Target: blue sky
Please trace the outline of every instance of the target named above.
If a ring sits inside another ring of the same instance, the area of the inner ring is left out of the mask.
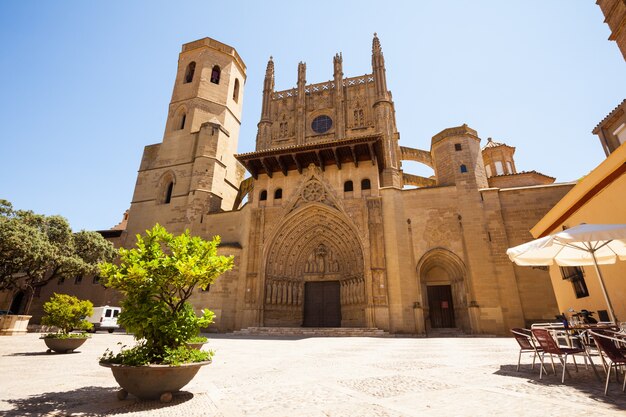
[[[73,229],[106,229],[116,224],[129,206],[144,145],[161,142],[181,44],[208,36],[235,47],[247,65],[248,76],[244,92],[243,124],[239,141],[239,153],[253,150],[260,109],[263,76],[268,57],[273,55],[276,66],[276,90],[295,87],[298,61],[306,61],[309,84],[332,79],[332,55],[343,52],[345,77],[371,73],[371,43],[373,31],[379,34],[386,60],[388,84],[395,102],[401,145],[429,149],[431,137],[445,128],[466,123],[486,142],[487,136],[515,147],[517,170],[537,170],[565,182],[584,176],[605,157],[596,137],[591,134],[592,128],[626,96],[626,65],[615,43],[607,40],[610,33],[596,2],[579,0],[371,1],[232,1],[226,2],[204,1],[15,1],[0,2],[0,156],[0,197],[12,201],[15,207],[68,217]],[[405,162],[405,171],[430,176],[432,170]]]

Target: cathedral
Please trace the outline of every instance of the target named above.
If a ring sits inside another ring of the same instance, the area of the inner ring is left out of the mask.
[[[490,139],[482,142],[477,132],[466,124],[443,129],[422,149],[401,145],[391,92],[387,88],[386,66],[380,40],[373,36],[370,74],[345,78],[340,54],[333,56],[331,80],[307,84],[305,62],[298,65],[296,87],[276,92],[274,85],[275,65],[271,57],[266,68],[255,152],[237,153],[247,66],[234,48],[208,37],[183,45],[162,142],[145,147],[129,212],[121,226],[102,233],[118,246],[132,247],[136,236],[158,222],[175,234],[186,230],[206,238],[221,235],[220,253],[235,255],[235,268],[221,277],[206,291],[197,290],[192,299],[196,309],[209,308],[217,313],[216,330],[225,332],[255,327],[329,327],[374,328],[397,334],[431,334],[445,328],[468,334],[508,334],[508,329],[534,321],[553,319],[558,310],[547,269],[518,268],[505,256],[506,249],[532,239],[529,230],[573,187],[572,183],[554,184],[555,179],[535,171],[518,171],[513,157],[516,148]],[[416,161],[433,169],[434,175],[427,178],[403,172],[402,161]],[[90,297],[96,306],[116,300],[98,285]],[[57,287],[45,291],[64,292]]]

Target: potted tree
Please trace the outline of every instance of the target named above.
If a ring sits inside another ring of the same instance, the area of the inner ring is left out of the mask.
[[[121,303],[122,311],[118,318],[119,323],[135,336],[136,346],[129,348],[124,347],[117,354],[107,350],[100,360],[102,366],[110,367],[116,380],[122,388],[118,393],[118,398],[123,399],[130,393],[142,399],[159,399],[164,402],[170,401],[173,393],[179,390],[191,380],[202,366],[210,363],[214,352],[193,349],[187,346],[187,342],[198,334],[200,328],[208,326],[212,322],[214,314],[206,308],[199,317],[188,300],[196,287],[204,289],[215,282],[216,278],[233,267],[233,256],[217,256],[217,248],[220,240],[218,236],[209,241],[191,236],[188,230],[178,236],[174,236],[167,231],[157,223],[145,236],[138,235],[135,249],[119,249],[119,264],[105,263],[100,266],[105,285],[119,291],[125,296]]]
[[[89,330],[93,325],[84,318],[93,314],[93,304],[87,300],[80,300],[72,295],[54,293],[48,302],[43,304],[44,315],[42,318],[42,324],[56,327],[58,332],[45,334],[42,338],[48,347],[48,352],[53,351],[60,353],[67,353],[72,352],[83,344],[90,337],[85,332],[79,333],[72,333],[73,330]]]

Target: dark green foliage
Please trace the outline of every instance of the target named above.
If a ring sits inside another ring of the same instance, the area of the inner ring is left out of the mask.
[[[166,347],[160,355],[155,356],[153,351],[142,342],[131,348],[123,346],[120,352],[115,354],[108,349],[100,359],[103,362],[132,366],[140,366],[158,363],[159,364],[176,366],[187,363],[208,361],[213,357],[214,352],[210,350],[208,351],[192,349],[183,345],[176,348],[172,348]]]
[[[14,210],[10,202],[0,199],[0,291],[30,290],[31,294],[35,287],[41,286],[54,279],[70,279],[76,276],[99,273],[98,263],[112,261],[117,255],[113,245],[96,232],[82,231],[73,234],[66,219],[60,216],[48,216],[36,214],[30,211]]]
[[[54,326],[59,328],[59,333],[66,335],[73,330],[89,330],[94,326],[84,318],[93,314],[93,304],[87,300],[80,300],[72,295],[54,293],[48,302],[43,304],[44,315],[41,322],[45,325]]]
[[[200,328],[206,327],[213,322],[214,313],[207,309],[203,310],[201,316],[196,315],[191,304],[187,301],[196,287],[205,288],[215,282],[216,278],[233,267],[233,257],[217,255],[219,236],[210,241],[190,236],[188,231],[178,236],[174,236],[157,224],[143,236],[137,236],[136,249],[119,249],[120,259],[119,265],[107,263],[101,265],[101,274],[105,285],[120,291],[125,297],[121,303],[122,311],[117,321],[142,344],[122,355],[145,355],[149,363],[161,363],[170,355],[186,349],[185,343],[198,334]]]
[[[44,335],[42,338],[66,339],[85,339],[90,338],[90,335],[89,335],[85,333],[66,333],[68,334],[60,333],[49,333]]]

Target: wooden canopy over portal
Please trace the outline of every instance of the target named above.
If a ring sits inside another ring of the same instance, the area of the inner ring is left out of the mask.
[[[380,137],[376,135],[350,139],[284,147],[236,155],[237,158],[257,180],[259,174],[266,174],[270,177],[276,172],[282,172],[286,177],[290,171],[296,170],[301,174],[303,169],[314,163],[324,172],[326,166],[335,165],[340,169],[343,163],[353,162],[357,167],[360,162],[370,162],[375,165],[382,160],[381,155]]]

